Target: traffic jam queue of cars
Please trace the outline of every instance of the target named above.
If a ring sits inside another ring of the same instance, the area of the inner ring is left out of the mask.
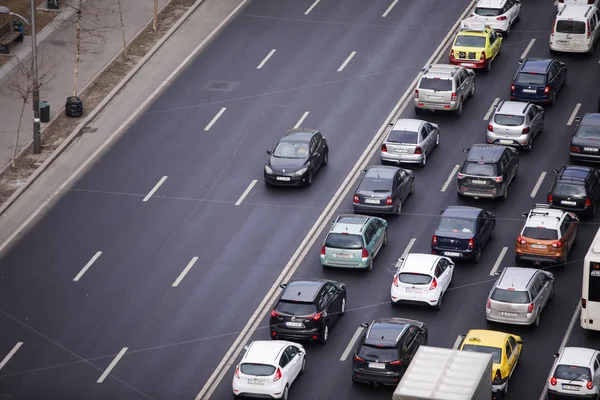
[[[545,204],[537,204],[523,215],[524,223],[515,236],[515,267],[503,268],[487,297],[485,312],[488,321],[510,325],[539,325],[545,307],[552,298],[555,284],[553,273],[534,267],[540,265],[566,266],[577,239],[580,218],[593,217],[600,199],[600,171],[592,167],[567,165],[554,170],[554,179]],[[324,268],[373,270],[378,253],[388,242],[388,221],[401,213],[403,205],[415,191],[415,177],[411,170],[398,167],[404,164],[424,166],[440,144],[440,126],[421,119],[401,119],[392,124],[381,146],[381,165],[373,165],[364,170],[352,198],[355,214],[341,214],[333,221],[321,247],[320,260]],[[518,176],[520,151],[532,152],[534,141],[544,130],[545,105],[554,103],[567,79],[567,65],[554,59],[522,59],[519,64],[506,98],[498,103],[488,122],[484,143],[474,144],[468,149],[456,177],[457,197],[507,199],[512,181]],[[234,397],[287,398],[290,387],[306,366],[306,349],[296,341],[327,343],[335,323],[346,311],[347,292],[344,283],[327,280],[296,280],[281,285],[282,293],[271,313],[269,334],[272,340],[251,342],[236,368],[232,383]],[[413,105],[416,116],[435,111],[462,114],[464,105],[476,94],[476,70],[490,71],[512,26],[521,16],[520,0],[480,0],[472,15],[462,22],[449,53],[449,64],[428,65],[424,68],[414,93]],[[484,209],[451,205],[443,210],[431,238],[431,254],[410,253],[398,260],[398,268],[391,281],[390,298],[392,304],[419,303],[440,310],[446,292],[458,270],[455,266],[457,259],[478,263],[486,246],[496,235],[496,215]],[[364,323],[362,336],[358,339],[350,372],[352,382],[398,385],[419,345],[427,345],[428,329],[423,322],[400,318],[383,318]],[[287,132],[273,150],[266,151],[270,157],[264,167],[265,184],[287,186],[311,185],[319,170],[327,165],[329,156],[328,141],[317,129],[296,128]],[[590,53],[600,34],[600,13],[595,0],[559,0],[557,17],[551,28],[550,47],[552,51]],[[576,398],[598,398],[600,384],[593,379],[600,370],[600,352],[590,349],[567,347],[556,358],[547,385],[550,400],[566,395]],[[501,331],[473,329],[464,336],[458,350],[492,354],[492,391],[495,399],[507,394],[509,380],[521,356],[524,344],[519,336]],[[585,329],[600,330],[600,230],[585,259],[582,304],[581,324]],[[586,114],[578,123],[569,151],[571,160],[600,161],[600,114]]]

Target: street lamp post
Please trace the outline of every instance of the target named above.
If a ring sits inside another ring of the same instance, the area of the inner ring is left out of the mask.
[[[35,0],[30,0],[31,10],[31,25],[26,19],[20,15],[12,12],[5,6],[0,6],[0,14],[6,14],[15,16],[24,21],[26,24],[31,26],[32,34],[32,59],[33,81],[32,101],[33,105],[33,146],[34,154],[41,154],[40,121],[40,103],[38,77],[37,50],[36,35],[35,12]]]

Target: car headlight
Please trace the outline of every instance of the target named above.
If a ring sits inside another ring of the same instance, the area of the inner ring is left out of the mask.
[[[307,170],[308,168],[306,167],[304,168],[303,168],[294,173],[295,176],[300,176],[304,174]]]
[[[273,172],[273,170],[267,165],[265,165],[264,169],[267,174],[272,174]]]

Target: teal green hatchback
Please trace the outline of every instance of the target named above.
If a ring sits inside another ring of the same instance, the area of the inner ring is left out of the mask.
[[[320,257],[323,267],[347,268],[372,270],[374,260],[381,248],[387,244],[387,231],[388,225],[387,221],[381,218],[353,214],[351,215],[341,215],[334,221],[322,247]]]

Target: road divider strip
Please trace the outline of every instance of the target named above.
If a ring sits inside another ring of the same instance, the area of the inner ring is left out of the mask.
[[[102,254],[102,251],[97,251],[94,255],[86,264],[75,277],[73,280],[75,282],[79,281],[81,278]]]
[[[577,115],[582,104],[581,103],[577,103],[567,123],[568,126],[572,125],[573,122]]]
[[[147,202],[155,193],[166,180],[169,177],[167,176],[163,176],[159,181],[151,190],[143,199],[142,201],[145,202]]]
[[[341,356],[339,361],[343,362],[347,359],[350,353],[356,342],[362,333],[364,329],[361,325],[357,329]]]
[[[23,342],[19,342],[15,344],[15,345],[10,351],[4,358],[0,363],[0,371],[4,367],[19,349],[23,344]]]
[[[535,198],[540,187],[544,180],[547,173],[544,171],[543,171],[537,181],[530,195],[531,198]]]
[[[177,278],[172,285],[172,287],[177,287],[185,277],[187,274],[195,264],[198,261],[199,257],[195,256],[188,263],[184,269]]]
[[[493,102],[488,111],[483,118],[483,120],[488,121],[495,108],[499,102],[500,98],[495,98]]]
[[[276,51],[276,49],[272,49],[265,57],[257,67],[256,69],[261,69],[266,63],[273,55]]]
[[[494,277],[501,264],[508,250],[508,247],[503,247],[496,261],[491,270],[489,275]]]
[[[103,383],[106,378],[114,368],[127,351],[129,347],[123,347],[100,377],[98,378],[97,383]]]
[[[239,206],[250,192],[253,188],[256,185],[257,181],[255,178],[249,185],[236,202],[235,205],[235,206]]]
[[[455,165],[455,166],[450,173],[442,188],[441,187],[441,192],[445,192],[450,184],[457,173],[460,167],[460,165]]]

